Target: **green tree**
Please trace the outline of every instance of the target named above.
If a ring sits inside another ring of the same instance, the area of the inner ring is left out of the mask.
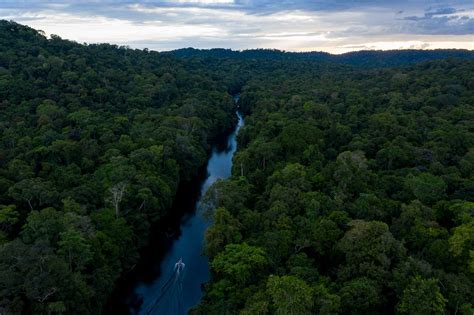
[[[382,222],[374,221],[368,222],[360,220],[354,220],[349,223],[350,228],[339,242],[337,246],[344,254],[346,259],[346,264],[340,269],[340,275],[344,278],[353,278],[357,276],[365,276],[372,279],[381,280],[387,277],[392,261],[397,259],[401,255],[402,251],[400,243],[395,239],[388,229],[388,225]]]
[[[248,245],[244,243],[242,244],[230,244],[225,246],[225,250],[217,255],[211,262],[211,266],[218,276],[225,277],[229,279],[238,286],[243,286],[257,279],[254,277],[265,268],[268,264],[264,251],[260,248]]]
[[[59,212],[53,208],[46,208],[40,211],[31,211],[26,220],[27,221],[21,233],[22,238],[25,243],[33,243],[39,240],[43,240],[53,245],[55,245],[59,239],[59,234],[66,230],[67,223],[64,218],[63,213]]]
[[[417,176],[412,176],[407,179],[407,184],[409,188],[412,192],[414,196],[422,202],[429,205],[441,199],[445,196],[446,185],[442,178],[433,175],[429,173],[424,173]]]
[[[59,247],[58,254],[64,257],[69,264],[70,270],[81,270],[85,268],[86,264],[92,260],[93,255],[90,244],[79,232],[72,228],[68,228],[65,232],[60,233],[60,239],[58,243]]]
[[[352,198],[356,193],[364,192],[368,179],[368,167],[366,158],[364,152],[360,151],[350,152],[351,151],[346,151],[339,154],[336,159],[335,168],[332,176],[337,184],[337,194],[341,199]]]
[[[269,276],[267,284],[268,291],[272,298],[275,310],[275,314],[284,315],[297,315],[310,314],[313,306],[313,295],[312,290],[304,281],[293,276]]]
[[[330,254],[336,244],[344,233],[337,225],[335,222],[327,218],[323,217],[315,222],[312,227],[313,246],[318,253],[322,256]]]
[[[206,255],[212,258],[224,249],[227,244],[240,242],[242,237],[240,231],[240,222],[231,215],[226,209],[222,208],[215,209],[214,218],[214,222],[212,226],[206,230],[205,237],[206,242],[205,249]]]
[[[413,277],[410,283],[404,291],[400,301],[396,309],[402,314],[445,314],[445,306],[446,300],[441,293],[438,286],[438,279],[424,279],[419,276]]]
[[[313,288],[315,294],[316,300],[315,304],[320,314],[339,314],[341,311],[341,299],[338,295],[333,293],[322,283],[317,283]]]
[[[341,296],[341,302],[344,312],[355,314],[364,314],[373,313],[379,306],[384,304],[384,299],[382,295],[380,286],[374,281],[365,277],[358,278],[355,278],[344,284],[339,293],[340,298]]]
[[[39,178],[32,178],[23,180],[17,183],[9,189],[10,196],[16,200],[26,202],[32,211],[35,206],[41,206],[46,204],[50,204],[54,202],[57,195],[56,190],[52,186],[50,182],[47,182]]]
[[[461,225],[453,229],[453,235],[449,239],[450,250],[453,256],[460,258],[467,263],[470,272],[474,274],[474,219],[472,221]]]

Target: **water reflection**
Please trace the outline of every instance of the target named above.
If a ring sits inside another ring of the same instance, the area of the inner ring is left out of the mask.
[[[232,164],[232,159],[237,147],[236,137],[239,130],[245,122],[238,112],[238,124],[233,133],[228,136],[227,145],[223,148],[215,147],[208,162],[207,169],[207,177],[204,182],[195,183],[200,186],[200,195],[190,197],[192,202],[183,202],[183,207],[191,206],[195,209],[177,209],[187,214],[181,219],[180,235],[176,235],[165,255],[161,257],[160,261],[150,266],[150,272],[155,274],[154,278],[142,279],[137,282],[126,302],[132,314],[186,314],[190,308],[198,304],[202,296],[201,285],[209,280],[209,273],[208,258],[202,255],[203,244],[205,231],[210,223],[204,216],[199,206],[201,197],[216,180],[228,178],[231,174]],[[185,266],[177,275],[175,264],[181,259]]]

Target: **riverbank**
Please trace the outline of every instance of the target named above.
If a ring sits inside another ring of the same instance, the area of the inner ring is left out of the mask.
[[[150,241],[150,245],[142,250],[140,262],[119,283],[116,290],[109,302],[106,312],[112,314],[142,314],[153,313],[160,314],[169,312],[181,314],[185,314],[189,309],[198,304],[202,295],[201,285],[209,279],[208,259],[202,253],[205,231],[210,223],[199,210],[200,199],[211,185],[218,179],[223,179],[230,176],[232,167],[232,158],[237,146],[236,138],[238,131],[243,126],[243,117],[237,113],[239,121],[233,132],[224,139],[214,144],[211,155],[205,168],[201,169],[196,177],[189,182],[180,183],[173,206],[168,213],[153,230]],[[172,289],[162,296],[163,287],[173,274],[173,266],[180,257],[186,265],[185,274],[182,280],[182,292]]]

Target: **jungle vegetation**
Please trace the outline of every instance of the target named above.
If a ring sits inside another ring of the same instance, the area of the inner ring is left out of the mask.
[[[474,284],[474,65],[472,61],[447,59],[398,68],[372,69],[309,64],[284,61],[273,63],[273,68],[258,72],[243,85],[240,106],[246,114],[246,124],[238,136],[239,148],[234,158],[233,178],[217,183],[207,198],[215,223],[206,233],[206,254],[211,258],[212,280],[207,286],[205,299],[196,310],[198,314],[473,314]]]
[[[150,227],[166,213],[173,199],[180,181],[192,178],[205,162],[213,139],[235,124],[232,99],[225,87],[200,65],[188,64],[155,52],[139,51],[111,45],[81,45],[52,36],[51,40],[33,29],[3,20],[0,24],[0,313],[61,313],[88,314],[100,312],[120,275],[137,263],[139,248],[147,243]]]
[[[194,314],[473,314],[474,270],[474,64],[472,51],[398,52],[352,54],[349,62],[257,50],[258,58],[229,55],[211,56],[201,52],[163,53],[104,44],[77,44],[12,22],[0,21],[0,313],[68,313],[81,314],[100,313],[117,282],[139,259],[139,250],[147,244],[150,229],[168,212],[180,182],[191,179],[205,163],[212,144],[236,124],[232,94],[241,93],[239,105],[247,120],[239,135],[232,179],[218,182],[206,198],[214,223],[206,234],[206,253],[210,258],[212,281],[206,285],[206,295]]]

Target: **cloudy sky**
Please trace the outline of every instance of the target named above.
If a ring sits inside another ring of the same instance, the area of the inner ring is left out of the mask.
[[[138,1],[86,0],[76,1],[0,0],[0,19],[8,19],[72,40],[89,43],[106,42],[138,48],[147,48],[161,51],[185,47],[206,48],[220,47],[236,49],[261,48],[275,48],[290,51],[324,51],[336,53],[365,49],[433,48],[461,48],[474,49],[474,0],[449,1],[441,0],[276,0],[152,0]]]

